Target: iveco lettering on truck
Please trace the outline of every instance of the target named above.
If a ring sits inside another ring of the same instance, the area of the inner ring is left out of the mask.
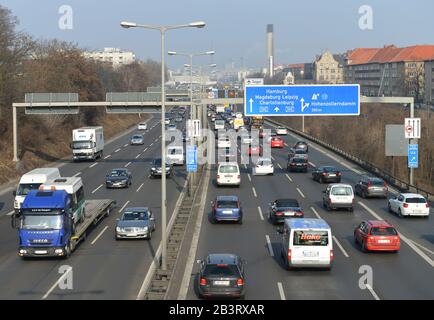
[[[73,153],[73,161],[86,160],[95,160],[102,157],[103,153],[104,145],[104,140],[103,129],[100,125],[99,127],[83,127],[78,129],[74,129],[72,133],[72,141],[71,146]]]

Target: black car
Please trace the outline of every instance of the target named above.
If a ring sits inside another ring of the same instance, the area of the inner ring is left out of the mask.
[[[198,292],[200,298],[223,297],[227,298],[230,297],[243,299],[245,294],[245,262],[238,256],[234,254],[210,254],[203,260],[199,260],[196,262],[200,263],[200,269],[198,277]]]
[[[298,148],[300,147],[294,148],[294,147],[290,149],[288,153],[288,160],[298,155],[303,155],[307,156],[307,150],[304,148]]]
[[[150,177],[153,178],[157,177],[157,176],[161,177],[162,175],[162,162],[161,158],[156,158],[151,162]],[[166,177],[171,177],[172,173],[173,170],[171,165],[170,164],[166,162]]]
[[[283,223],[286,218],[304,218],[304,213],[297,199],[288,199],[278,199],[273,202],[269,204],[269,217],[268,215],[269,220],[272,224]]]
[[[321,183],[329,182],[336,183],[340,183],[341,181],[341,173],[336,167],[332,166],[321,166],[312,171],[312,176],[313,180],[315,180]]]
[[[308,171],[308,158],[304,156],[295,156],[293,157],[288,159],[287,166],[287,170],[291,172],[297,171],[306,172]]]
[[[296,149],[304,149],[308,154],[308,144],[306,142],[302,141],[297,141],[299,142],[296,142],[293,148]]]
[[[106,176],[106,188],[128,188],[132,183],[132,176],[130,172],[127,169],[123,168],[115,168],[117,169],[112,169]]]

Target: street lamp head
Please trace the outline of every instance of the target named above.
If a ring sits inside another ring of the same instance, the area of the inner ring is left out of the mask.
[[[120,23],[121,27],[126,28],[137,27],[137,23],[130,22],[124,21]]]
[[[168,55],[176,55],[177,53],[178,52],[172,51],[168,51]]]
[[[184,64],[184,67],[189,68],[191,67],[190,64]]]
[[[208,66],[213,68],[217,66],[217,64],[211,64]]]
[[[192,27],[201,28],[205,27],[205,22],[203,21],[199,21],[195,22],[189,23],[189,27]]]
[[[215,51],[207,51],[206,54],[209,55],[214,55],[215,53]]]

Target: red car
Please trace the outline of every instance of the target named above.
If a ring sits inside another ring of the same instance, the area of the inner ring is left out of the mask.
[[[271,138],[271,148],[283,148],[284,146],[284,142],[282,138],[278,137],[275,137]]]
[[[400,249],[400,236],[395,227],[386,221],[376,220],[368,220],[363,222],[355,229],[354,234],[355,242],[361,245],[363,252],[372,251],[389,251],[398,252]]]
[[[262,147],[260,146],[252,146],[250,145],[248,149],[248,154],[249,156],[253,155],[257,155],[258,156],[262,155]]]

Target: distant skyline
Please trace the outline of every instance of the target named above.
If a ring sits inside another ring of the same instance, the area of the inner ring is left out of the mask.
[[[195,59],[195,64],[207,64],[213,61],[221,69],[233,62],[238,69],[243,65],[247,68],[259,69],[266,66],[266,24],[274,24],[274,38],[275,64],[287,64],[313,61],[317,55],[328,49],[334,53],[341,53],[357,47],[381,47],[385,45],[407,46],[419,44],[434,44],[434,20],[431,15],[434,10],[434,2],[426,0],[400,1],[384,0],[331,0],[327,1],[307,0],[300,2],[281,0],[220,1],[191,0],[177,1],[161,0],[157,2],[133,0],[118,1],[112,0],[99,1],[79,0],[46,0],[42,1],[26,0],[3,0],[1,5],[10,9],[20,22],[19,29],[28,33],[37,39],[50,39],[54,38],[75,43],[80,47],[89,50],[100,50],[105,47],[115,47],[134,52],[139,60],[149,59],[160,61],[160,40],[158,32],[149,30],[137,29],[124,30],[118,24],[124,20],[150,24],[176,24],[202,20],[208,25],[203,29],[193,29],[173,30],[167,34],[166,49],[187,52],[217,51],[214,57],[200,57]],[[373,11],[373,30],[363,30],[359,29],[359,8],[363,5],[369,5]],[[73,28],[65,30],[59,29],[58,22],[62,15],[57,12],[62,5],[69,5],[73,10]],[[187,62],[185,57],[167,57],[166,62],[169,68],[177,69]]]

